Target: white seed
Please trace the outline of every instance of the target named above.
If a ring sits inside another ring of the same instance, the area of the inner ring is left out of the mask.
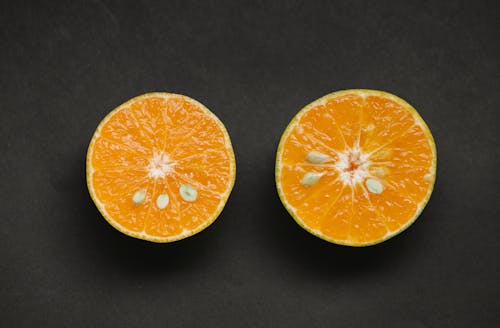
[[[306,159],[309,162],[315,164],[320,164],[330,159],[330,156],[327,155],[323,153],[316,151],[312,151],[307,154]]]
[[[157,207],[161,209],[164,209],[169,203],[169,196],[166,194],[160,194],[157,199],[156,202]]]
[[[370,178],[365,181],[365,184],[368,190],[372,193],[376,194],[380,194],[383,192],[384,188],[381,182],[375,179],[372,179]]]
[[[133,195],[132,199],[135,205],[138,205],[144,201],[146,196],[146,190],[143,189],[138,191]]]
[[[319,180],[323,174],[314,172],[307,172],[303,177],[301,181],[301,183],[305,186],[309,187],[315,185]]]
[[[431,173],[426,173],[428,174],[425,174],[423,178],[425,179],[423,180],[430,181],[431,181],[433,176]]]
[[[181,196],[185,201],[190,202],[194,202],[197,198],[198,194],[196,190],[196,189],[191,186],[183,184],[180,187],[179,191]]]

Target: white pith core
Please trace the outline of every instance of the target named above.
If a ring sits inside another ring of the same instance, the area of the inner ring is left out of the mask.
[[[175,166],[175,163],[171,161],[169,156],[163,152],[154,152],[154,154],[147,169],[149,176],[155,179],[160,178],[164,178],[167,174],[173,170],[173,166]]]
[[[368,170],[369,164],[368,155],[364,154],[358,149],[349,149],[345,151],[337,153],[338,159],[332,166],[337,170],[339,175],[339,179],[346,185],[350,185],[352,186],[358,183],[362,183],[366,178],[371,176]]]

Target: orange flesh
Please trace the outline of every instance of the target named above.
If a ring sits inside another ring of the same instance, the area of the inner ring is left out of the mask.
[[[234,155],[227,132],[221,122],[201,104],[185,96],[162,93],[153,93],[137,97],[119,107],[103,120],[96,131],[89,147],[87,161],[87,181],[90,193],[104,217],[119,230],[134,237],[160,242],[177,240],[198,232],[215,220],[225,203],[234,183],[235,170]],[[186,185],[195,189],[198,193],[196,201],[187,201],[181,196],[180,189],[181,185]],[[161,194],[167,194],[170,200],[165,208],[160,208],[156,202]],[[146,191],[145,199],[137,205],[132,199],[136,193],[142,190]]]
[[[385,240],[407,227],[418,215],[430,196],[434,184],[436,156],[432,135],[416,111],[404,101],[387,93],[368,90],[350,90],[329,95],[311,104],[300,112],[285,131],[278,150],[277,161],[277,187],[284,204],[298,223],[317,236],[336,243],[357,246],[373,244]],[[330,160],[323,163],[314,164],[307,161],[305,156],[312,151],[317,151],[329,156]],[[323,174],[316,184],[307,187],[300,182],[306,172],[315,172]],[[371,192],[367,186],[367,179],[374,179],[384,187],[381,193]]]

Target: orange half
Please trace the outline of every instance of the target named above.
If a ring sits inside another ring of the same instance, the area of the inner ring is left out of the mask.
[[[431,132],[424,121],[412,106],[397,96],[381,91],[356,89],[335,92],[321,98],[304,107],[291,121],[283,134],[278,148],[276,162],[276,182],[279,195],[285,207],[298,224],[311,233],[333,243],[352,246],[373,245],[388,239],[404,230],[416,220],[431,196],[436,175],[436,148]]]
[[[94,133],[87,152],[86,173],[88,189],[95,204],[105,219],[118,230],[130,236],[154,242],[171,242],[191,236],[209,226],[218,216],[225,205],[235,181],[235,159],[229,135],[220,120],[202,104],[186,96],[167,93],[149,93],[134,98],[119,106],[103,119]]]

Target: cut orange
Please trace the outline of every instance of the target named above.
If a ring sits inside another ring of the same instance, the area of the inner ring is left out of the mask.
[[[372,245],[388,239],[404,230],[414,222],[425,206],[432,192],[436,174],[436,148],[431,132],[423,120],[412,106],[400,98],[382,91],[356,89],[336,92],[325,96],[309,104],[296,115],[285,130],[278,148],[276,163],[276,182],[279,195],[285,207],[298,224],[311,233],[333,243],[352,246]]]
[[[202,104],[186,96],[166,93],[149,93],[129,100],[108,114],[97,127],[89,146],[87,156],[87,183],[90,194],[100,212],[113,227],[130,236],[155,242],[170,242],[188,237],[206,228],[217,218],[225,205],[235,181],[235,159],[229,136],[222,122]]]

